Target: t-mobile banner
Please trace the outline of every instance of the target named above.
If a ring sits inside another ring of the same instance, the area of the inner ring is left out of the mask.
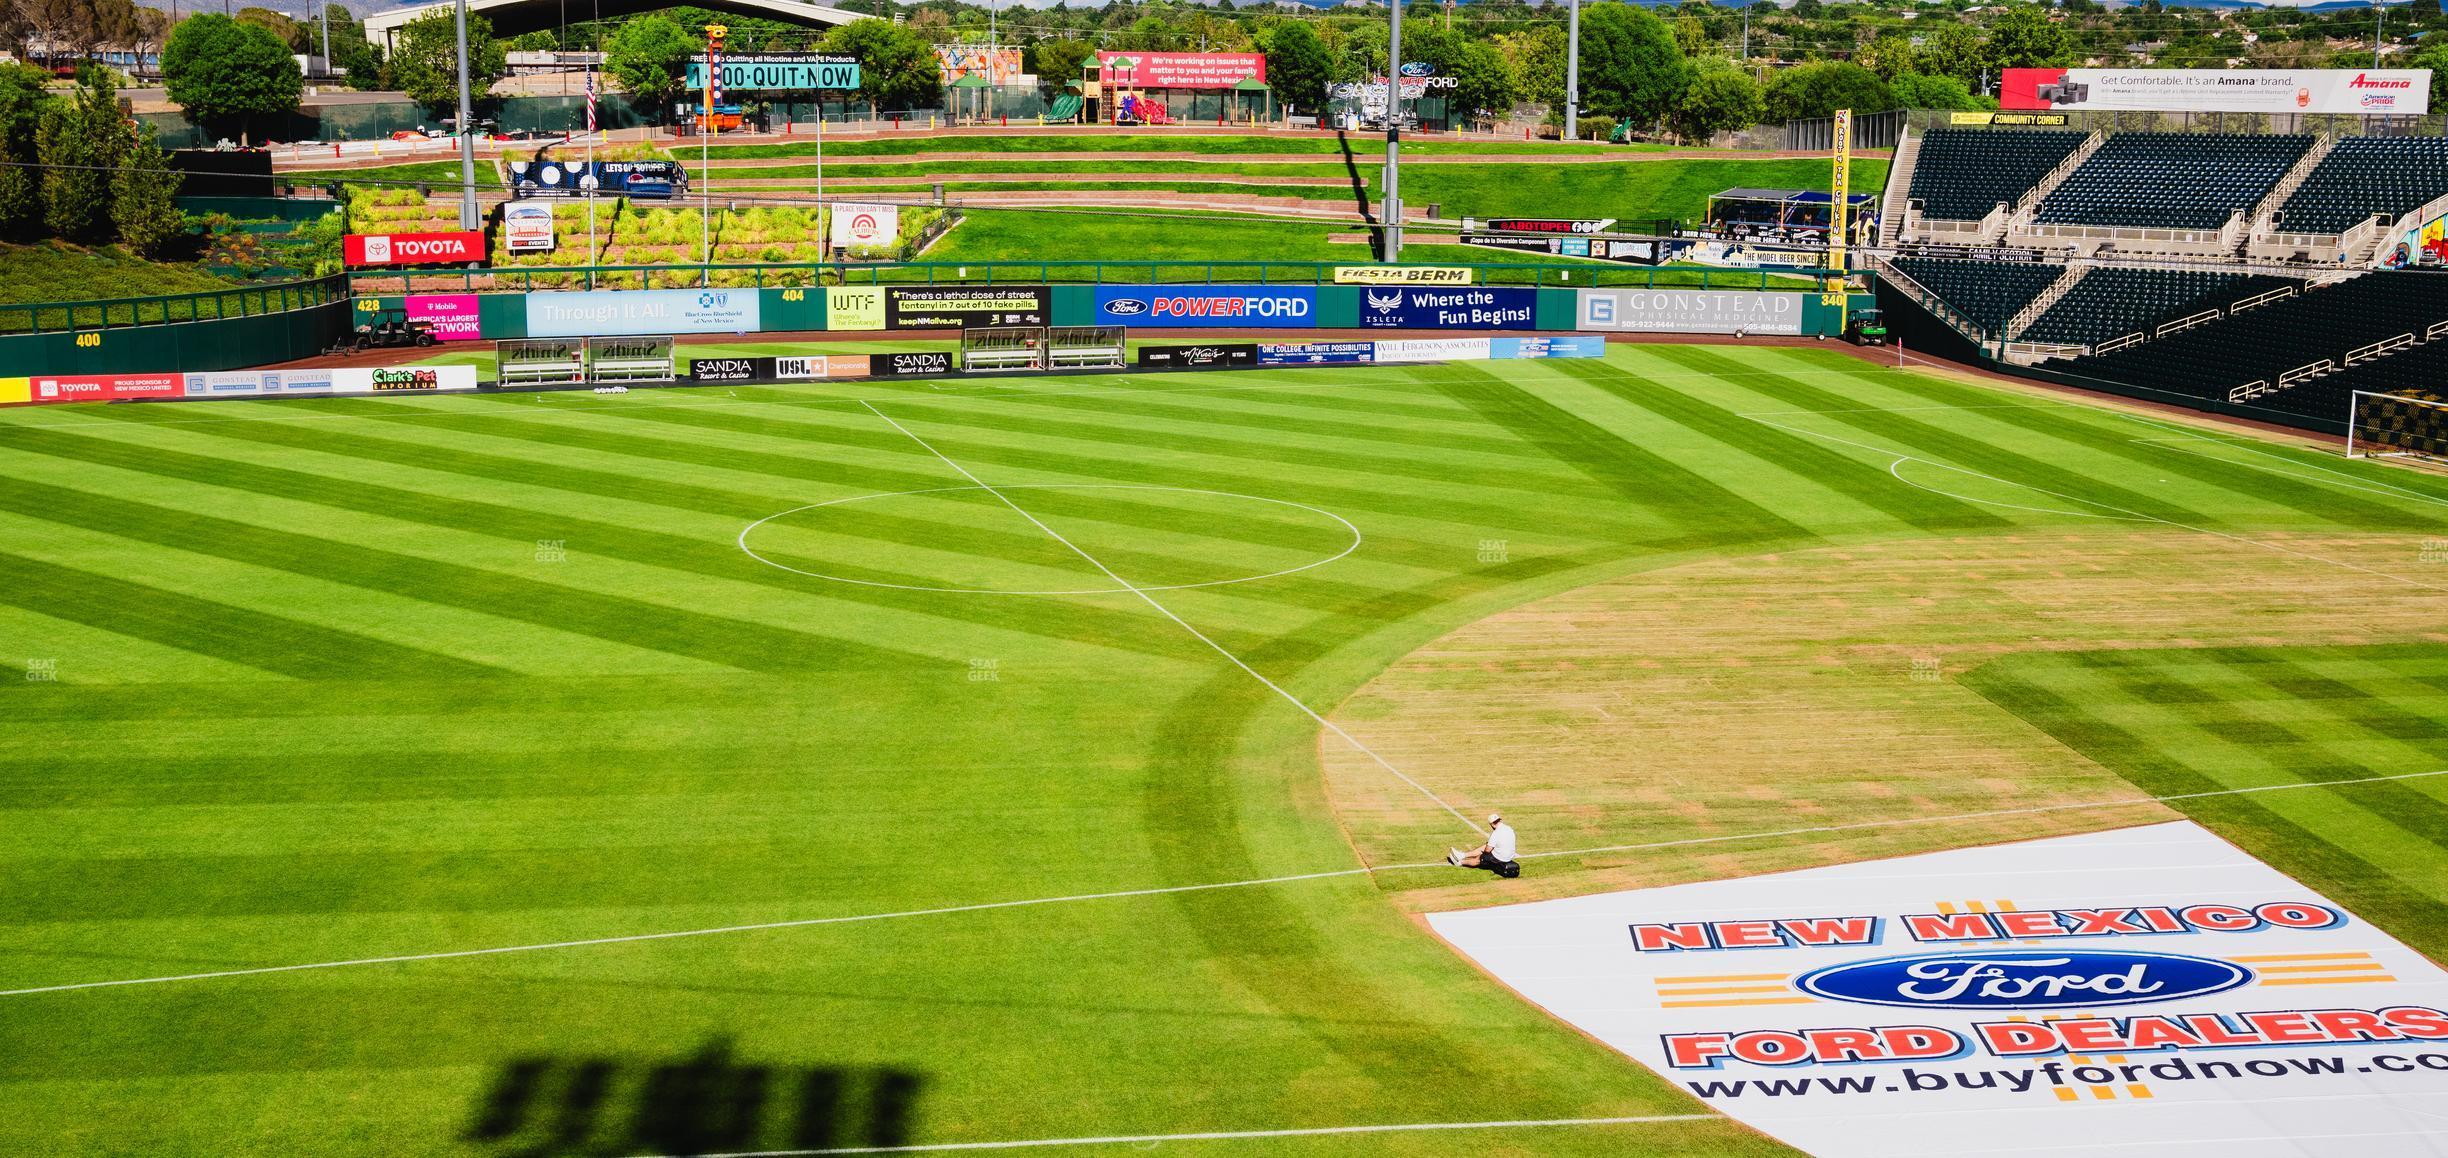
[[[1362,290],[1361,327],[1399,329],[1532,329],[1536,290],[1525,288],[1422,288],[1389,287]]]
[[[432,322],[431,332],[438,341],[468,341],[481,339],[479,319],[479,296],[475,294],[427,294],[407,296],[404,303],[408,320]]]
[[[2090,69],[2010,68],[2004,70],[1999,103],[2007,110],[2093,109],[2111,111],[2290,113],[2417,115],[2428,113],[2431,69]]]
[[[1099,285],[1096,292],[1096,324],[1152,328],[1312,328],[1316,325],[1316,287],[1250,284],[1216,284],[1208,285]]]
[[[2220,1155],[2430,1155],[2448,1140],[2448,973],[2369,923],[2190,822],[2180,822],[1768,875],[1430,915],[1431,928],[1503,982],[1565,1021],[1646,1064],[1717,1109],[1822,1158],[2102,1154],[2197,1158],[2211,1139]]]
[[[1611,289],[1578,291],[1578,329],[1656,333],[1726,333],[1800,335],[1805,294],[1792,292],[1725,291],[1663,288],[1659,289]]]

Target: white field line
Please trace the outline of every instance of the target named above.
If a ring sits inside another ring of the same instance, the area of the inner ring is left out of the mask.
[[[869,411],[911,440],[1101,572],[1121,590],[1129,592],[1181,628],[1386,771],[1444,809],[1476,835],[1483,831],[1458,809],[1243,660],[1112,569],[987,482],[870,403],[863,403]]]
[[[2326,484],[2383,496],[2448,507],[2447,499],[2375,479],[2359,479],[2347,472],[2313,463],[2304,463],[2258,449],[2247,440],[2206,437],[2172,437],[2130,440],[2136,443],[2155,446],[2165,450],[2258,470],[2273,474]],[[2225,458],[2196,449],[2171,445],[2180,442],[2203,442],[2230,446],[2254,455],[2309,468],[2332,478],[2321,478],[2314,475]]]
[[[2100,501],[2014,481],[1897,450],[1748,415],[1750,420],[1792,433],[1832,442],[1881,455],[1895,456],[1895,462],[1911,461],[2071,502],[2085,504],[2137,520],[2152,522],[2185,531],[2226,540],[2370,576],[2406,586],[2448,594],[2448,586],[2434,584],[2235,533],[2193,525]],[[1974,500],[2005,508],[2031,510],[2006,503],[1987,500]]]
[[[1725,1120],[1718,1114],[1677,1114],[1641,1116],[1361,1125],[1352,1126],[1019,1140],[695,1154],[685,1158],[819,1158],[823,1156],[955,1152],[1111,1145],[1136,1145],[1150,1148],[1169,1142],[1213,1141],[1319,1137],[1414,1132],[1494,1130],[1692,1122]]]
[[[484,948],[386,956],[0,990],[0,997],[7,997],[353,967],[444,960],[787,929],[815,927],[1275,885],[1403,871],[1449,868],[1443,861],[1371,866],[1225,882],[1158,887],[968,904],[880,913],[844,915]],[[1521,860],[1657,850],[1770,839],[2085,810],[2117,808],[2207,798],[2406,781],[2448,776],[2448,769],[2326,781],[2291,782],[2179,794],[2048,805],[1935,816],[1923,816],[1521,854]]]

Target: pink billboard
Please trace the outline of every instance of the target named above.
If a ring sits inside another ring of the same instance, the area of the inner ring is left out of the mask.
[[[1229,89],[1247,78],[1265,83],[1265,56],[1251,53],[1118,52],[1102,51],[1097,53],[1103,83],[1120,88],[1163,89]]]
[[[405,305],[408,321],[430,321],[436,341],[471,341],[480,339],[479,298],[477,294],[432,294],[407,296]]]

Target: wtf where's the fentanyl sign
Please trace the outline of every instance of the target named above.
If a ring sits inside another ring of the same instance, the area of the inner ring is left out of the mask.
[[[1809,1152],[1833,1158],[2101,1153],[2127,1156],[2442,1156],[2448,1145],[2448,972],[2357,916],[2192,823],[2176,823],[1755,877],[1432,915],[1436,932],[1531,1001],[1656,1070],[1718,1110]]]

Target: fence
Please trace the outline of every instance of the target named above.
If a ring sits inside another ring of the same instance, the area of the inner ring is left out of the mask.
[[[2065,118],[2063,123],[2031,127],[2068,128],[2084,131],[2143,131],[2253,134],[2327,134],[2335,136],[2440,136],[2448,126],[2448,112],[2417,116],[2366,116],[2355,114],[2289,114],[2123,111],[2064,109],[2036,115]],[[1910,110],[1900,114],[1917,134],[1933,128],[1964,127],[1956,118],[1963,115],[1978,128],[1988,113],[1962,114],[1945,110]],[[2009,131],[2018,126],[1998,126]]]
[[[0,305],[0,333],[52,333],[218,320],[299,310],[344,301],[352,294],[346,276],[336,276],[270,285],[234,288],[229,290],[136,298],[8,305]]]
[[[356,294],[379,294],[596,288],[603,280],[632,284],[651,275],[656,288],[788,288],[830,285],[937,284],[1187,284],[1208,283],[1309,285],[1334,284],[1334,270],[1360,262],[999,261],[991,262],[919,262],[500,267],[423,272],[369,271],[346,274]],[[1691,288],[1746,290],[1815,288],[1827,272],[1788,267],[1747,268],[1619,266],[1571,264],[1471,263],[1474,284],[1558,288]]]

